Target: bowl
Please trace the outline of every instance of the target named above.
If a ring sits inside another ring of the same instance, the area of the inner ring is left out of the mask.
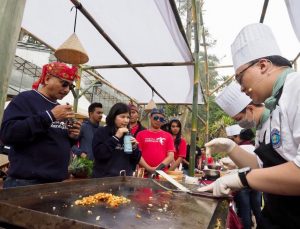
[[[211,169],[216,170],[220,170],[221,169],[221,165],[209,164],[208,163],[208,168]]]
[[[215,180],[219,178],[220,176],[220,172],[219,170],[209,169],[205,169],[204,171],[203,169],[203,174],[204,174],[203,178],[209,180]]]

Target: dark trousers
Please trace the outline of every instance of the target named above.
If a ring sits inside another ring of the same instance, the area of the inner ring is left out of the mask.
[[[237,210],[237,214],[241,219],[243,225],[245,229],[251,229],[252,223],[252,217],[251,219],[252,214],[251,211],[252,211],[256,219],[258,225],[261,219],[261,192],[245,188],[235,194],[234,200],[236,204]]]
[[[19,179],[8,176],[3,183],[3,187],[4,189],[8,188],[12,188],[22,186],[34,185],[39,184],[49,183],[56,182],[60,182],[58,181],[53,181],[45,180],[33,179],[29,180],[25,179]]]

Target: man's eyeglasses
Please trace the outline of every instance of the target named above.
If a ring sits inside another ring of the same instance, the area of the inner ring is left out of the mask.
[[[76,86],[75,85],[64,80],[59,77],[52,74],[48,74],[60,80],[61,86],[65,88],[65,87],[69,87],[70,90],[74,89]]]
[[[255,62],[257,61],[253,62],[249,65],[243,70],[238,74],[235,75],[236,82],[237,81],[240,85],[242,83],[242,79],[244,75],[244,74],[250,67],[254,66],[257,62]]]
[[[165,122],[165,119],[162,117],[157,116],[153,116],[153,120],[158,121],[162,122],[161,123]]]

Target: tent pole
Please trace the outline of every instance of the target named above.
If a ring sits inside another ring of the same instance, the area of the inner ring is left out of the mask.
[[[264,3],[261,15],[259,22],[262,23],[264,22],[264,20],[267,9],[269,1],[270,0],[265,0]]]
[[[11,75],[13,63],[15,56],[16,47],[19,36],[23,14],[24,9],[26,1],[24,0],[2,0],[0,6],[0,42],[1,46],[0,53],[0,83],[1,81],[0,88],[0,123],[1,123],[3,116],[4,107],[7,95],[8,85],[9,79]]]
[[[220,89],[218,88],[220,88],[224,85],[226,85],[229,81],[233,80],[234,75],[233,75],[229,77],[224,81],[224,82],[215,88],[213,90],[209,92],[209,96],[210,96],[214,93]]]
[[[76,66],[78,67],[77,74],[81,77],[78,79],[76,79],[76,87],[74,91],[76,93],[73,93],[74,99],[73,106],[73,110],[76,114],[77,113],[78,107],[80,89],[81,80],[82,70],[80,66]]]
[[[195,63],[193,62],[163,62],[159,63],[141,63],[131,64],[113,65],[108,65],[90,66],[84,67],[84,69],[100,69],[117,68],[124,68],[141,67],[151,67],[168,66],[183,66],[192,65]]]
[[[205,125],[205,121],[197,114],[197,118]],[[192,111],[192,108],[191,108],[187,105],[184,106],[190,111]]]
[[[207,48],[206,44],[205,33],[203,20],[202,13],[202,7],[201,5],[199,10],[200,20],[200,25],[202,29],[202,37],[204,45],[204,56],[205,62],[204,66],[206,82],[206,90],[205,88],[206,94],[206,126],[206,135],[205,133],[206,138],[206,142],[210,141],[209,140],[209,122],[210,112],[210,108],[209,95],[210,97],[209,88],[209,81],[208,62]]]
[[[297,56],[295,58],[291,63],[293,66],[294,64],[294,68],[297,72],[297,61],[300,56],[300,51]]]
[[[196,0],[192,0],[192,22],[194,29],[194,40],[195,44],[194,51],[194,58],[195,62],[194,69],[194,81],[193,94],[192,115],[191,139],[189,159],[189,173],[188,171],[189,176],[194,176],[195,160],[196,144],[197,124],[198,102],[198,91],[200,75],[199,68],[199,47],[198,26],[198,12],[197,7]]]

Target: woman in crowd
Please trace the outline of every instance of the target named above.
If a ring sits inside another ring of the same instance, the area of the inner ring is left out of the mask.
[[[135,138],[131,136],[132,148],[132,153],[125,153],[123,139],[124,141],[124,135],[129,131],[128,127],[129,123],[129,113],[130,111],[128,105],[121,103],[116,103],[111,109],[108,114],[106,120],[106,127],[100,127],[96,132],[94,136],[92,146],[95,159],[93,171],[93,177],[97,178],[102,177],[107,177],[118,176],[121,170],[125,170],[127,175],[133,175],[133,169],[139,162],[141,157],[141,153],[137,145],[138,144]]]
[[[182,136],[181,132],[182,130],[181,123],[179,120],[175,119],[174,119],[170,121],[169,126],[170,127],[169,131],[171,134],[174,140],[175,151],[174,156],[174,161],[171,165],[169,169],[170,170],[174,170],[179,166],[182,161],[186,156],[186,152],[187,146],[185,139]]]

